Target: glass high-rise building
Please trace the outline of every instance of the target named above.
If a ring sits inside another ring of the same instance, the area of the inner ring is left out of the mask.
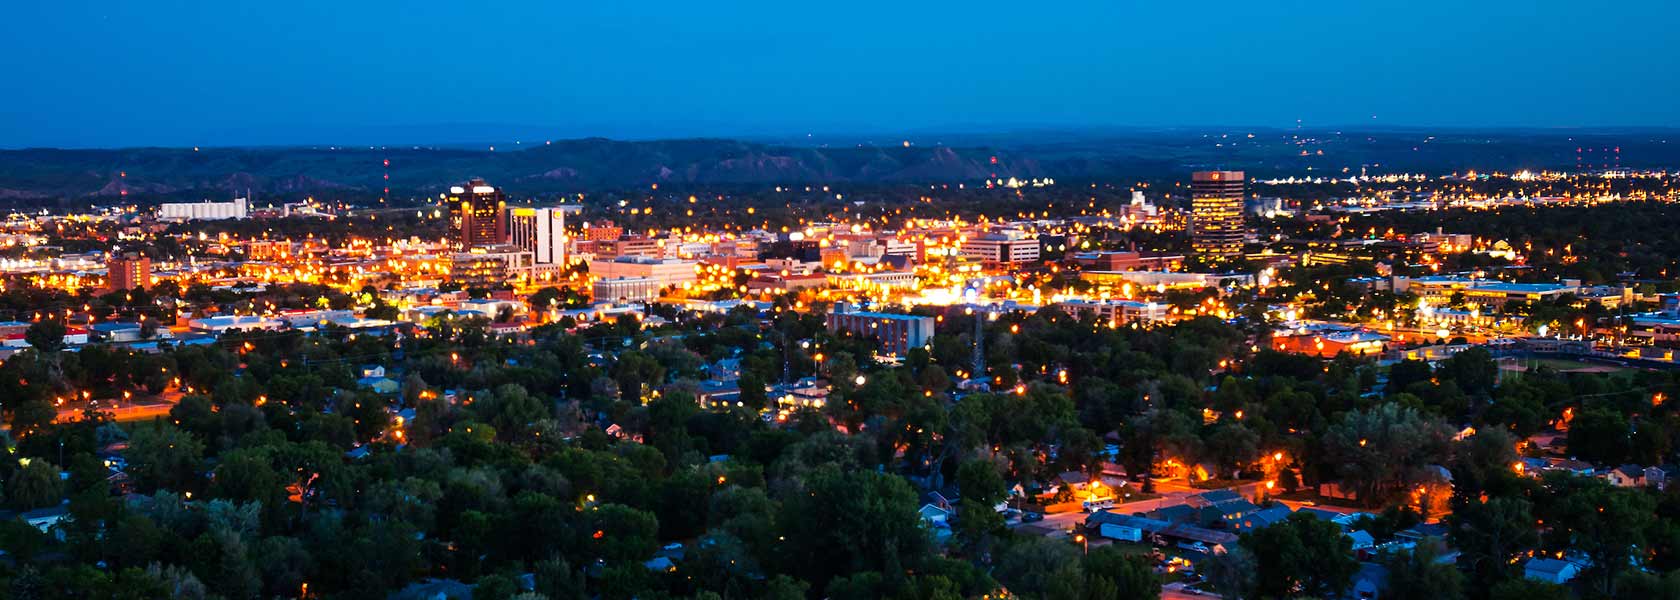
[[[451,240],[461,248],[465,249],[508,243],[508,234],[505,195],[500,189],[489,185],[482,179],[473,179],[465,185],[451,187],[447,199],[449,211]]]
[[[1193,249],[1199,254],[1227,258],[1241,255],[1246,232],[1244,221],[1244,188],[1245,174],[1241,171],[1206,171],[1193,173],[1191,185],[1192,206],[1190,227]]]

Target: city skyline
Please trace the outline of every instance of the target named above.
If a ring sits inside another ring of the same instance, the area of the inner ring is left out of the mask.
[[[66,3],[8,10],[0,55],[12,83],[0,105],[0,598],[516,600],[1151,600],[1317,598],[1484,600],[1680,599],[1680,325],[1680,82],[1671,6],[1651,0],[1588,8],[1561,0],[1381,3],[1089,0],[1055,3],[498,2]]]

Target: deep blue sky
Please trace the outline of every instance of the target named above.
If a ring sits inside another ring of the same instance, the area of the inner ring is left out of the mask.
[[[843,1],[663,0],[330,1],[23,0],[0,9],[0,147],[469,141],[514,135],[643,137],[889,132],[990,127],[1220,125],[1270,126],[1359,124],[1453,126],[1680,126],[1680,37],[1672,29],[1680,10],[1674,0],[1627,0],[1603,5],[1575,0],[1327,0],[1313,3],[1282,0]]]

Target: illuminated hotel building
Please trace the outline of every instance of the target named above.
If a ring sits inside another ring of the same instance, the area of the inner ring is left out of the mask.
[[[1192,174],[1191,191],[1192,204],[1191,227],[1192,246],[1196,253],[1220,257],[1233,257],[1241,254],[1246,232],[1244,226],[1244,173],[1240,171],[1206,171]]]
[[[463,186],[452,186],[447,197],[450,216],[450,230],[452,241],[463,249],[507,243],[508,236],[505,195],[500,189],[489,185],[481,179],[475,178]]]
[[[114,256],[109,259],[107,265],[107,280],[108,288],[113,291],[128,291],[150,287],[152,271],[152,264],[149,258],[133,253],[128,253],[121,256]]]

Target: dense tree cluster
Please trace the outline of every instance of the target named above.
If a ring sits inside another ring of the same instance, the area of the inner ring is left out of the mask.
[[[1396,596],[1509,597],[1551,593],[1521,581],[1515,559],[1570,551],[1591,559],[1582,590],[1607,597],[1670,585],[1680,561],[1680,498],[1565,476],[1529,477],[1513,470],[1521,438],[1565,419],[1569,452],[1602,463],[1672,460],[1673,408],[1651,398],[1680,391],[1672,373],[1564,374],[1543,367],[1502,377],[1488,352],[1470,349],[1436,365],[1406,360],[1390,366],[1346,355],[1328,360],[1263,350],[1264,320],[1197,318],[1159,327],[1118,327],[1045,308],[1033,314],[941,313],[935,339],[897,364],[876,362],[872,339],[826,332],[821,316],[783,298],[762,319],[749,309],[713,316],[655,308],[669,323],[653,329],[631,319],[574,331],[551,324],[518,341],[493,337],[483,320],[446,318],[376,336],[335,329],[246,333],[149,354],[95,345],[71,354],[45,344],[0,364],[18,461],[0,461],[0,490],[13,510],[66,506],[70,513],[53,535],[12,520],[0,525],[5,587],[13,597],[299,597],[379,597],[427,578],[467,582],[484,598],[514,597],[528,584],[546,598],[802,597],[940,599],[1008,593],[1027,598],[1152,598],[1162,582],[1147,556],[1013,533],[993,507],[1010,499],[1009,486],[1035,487],[1067,472],[1096,473],[1113,462],[1144,483],[1176,465],[1202,470],[1197,485],[1273,478],[1283,494],[1334,482],[1360,506],[1391,509],[1361,526],[1385,538],[1446,506],[1458,568],[1441,568],[1434,545],[1383,558]],[[1254,532],[1203,568],[1211,584],[1234,597],[1344,594],[1358,568],[1335,526],[1302,515]],[[117,424],[97,412],[56,424],[55,398],[85,390],[96,397],[162,392],[179,396],[167,418]],[[765,385],[817,375],[832,385],[825,407],[780,411]],[[736,405],[700,406],[698,382],[725,361],[736,366],[743,391]],[[923,490],[953,490],[958,500],[948,541],[934,536],[918,514]],[[358,385],[360,365],[383,365],[401,384],[389,395]],[[975,332],[984,337],[984,377],[972,373]],[[124,481],[112,481],[102,458],[122,461]],[[1419,498],[1450,480],[1450,499]],[[258,302],[286,302],[284,289]]]

